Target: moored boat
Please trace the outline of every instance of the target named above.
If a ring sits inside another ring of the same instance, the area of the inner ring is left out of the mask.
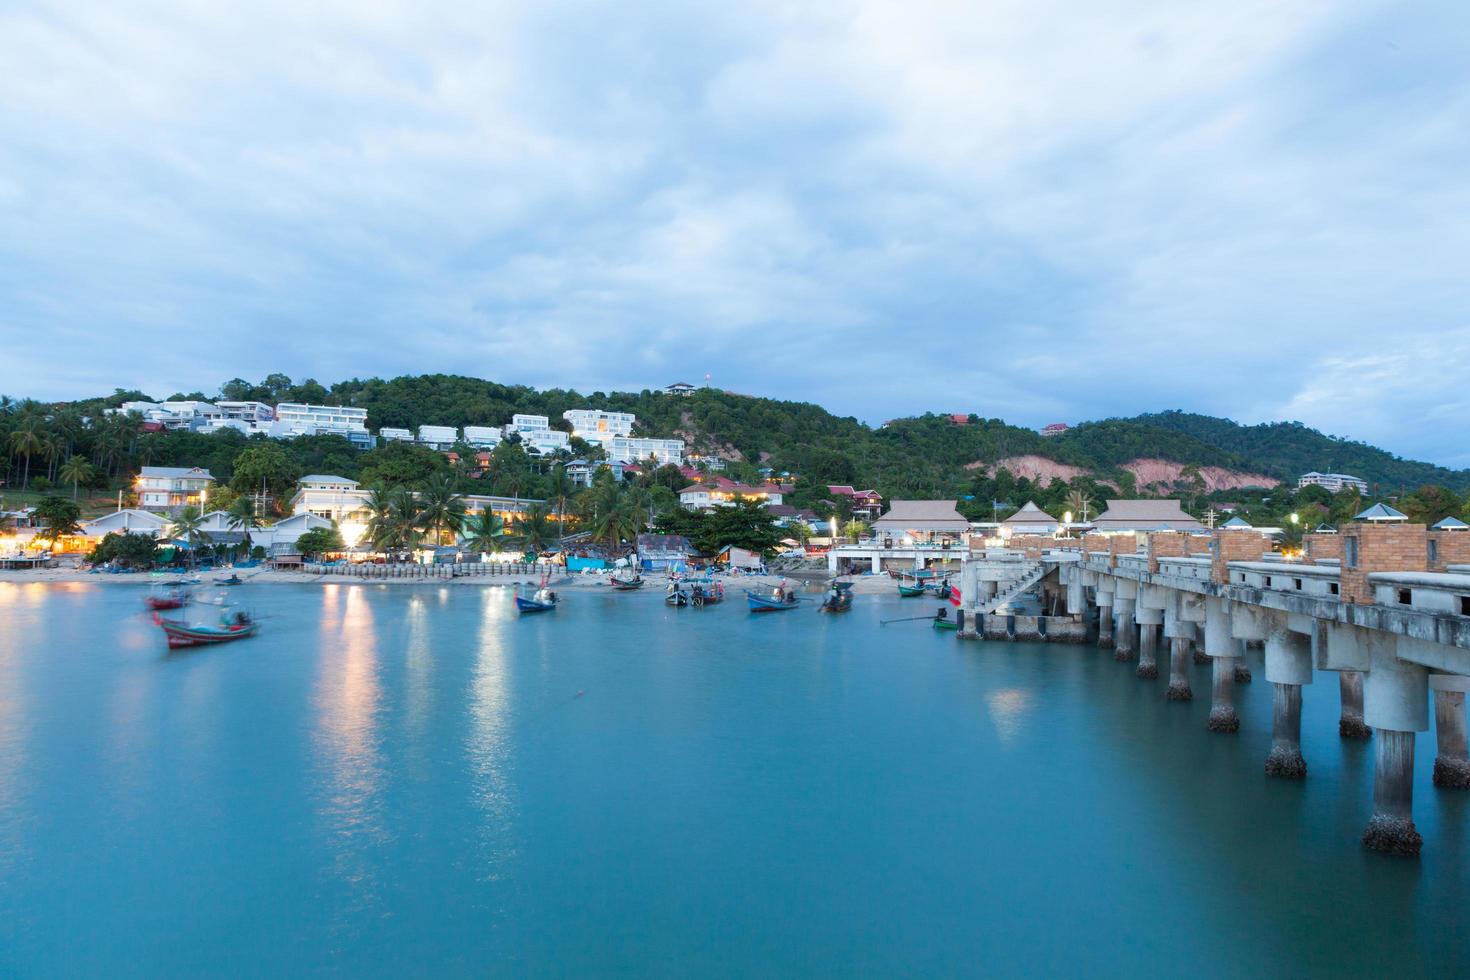
[[[917,582],[907,582],[901,579],[897,586],[899,596],[907,598],[923,596],[926,592],[926,588],[924,584]]]
[[[174,588],[169,590],[151,592],[144,600],[146,608],[152,611],[174,610],[182,608],[190,602],[191,596],[189,592],[181,588]]]
[[[232,615],[222,616],[220,624],[190,624],[180,620],[168,619],[155,615],[153,620],[164,631],[170,649],[224,643],[248,638],[257,634],[260,624],[246,612],[237,612]]]
[[[852,586],[851,582],[834,581],[826,597],[819,608],[821,612],[834,613],[846,612],[851,609],[853,601]]]
[[[749,611],[754,612],[763,612],[778,611],[795,608],[800,603],[792,590],[781,587],[777,587],[769,592],[758,592],[747,590],[746,595]]]
[[[958,619],[949,617],[947,608],[941,607],[937,612],[932,622],[932,627],[937,630],[958,630]]]
[[[555,592],[543,586],[539,588],[529,597],[517,593],[514,597],[515,606],[520,614],[527,614],[554,611],[559,601],[558,597]]]
[[[609,583],[613,589],[620,591],[629,591],[641,588],[645,582],[640,573],[635,570],[630,575],[615,573],[609,578]]]

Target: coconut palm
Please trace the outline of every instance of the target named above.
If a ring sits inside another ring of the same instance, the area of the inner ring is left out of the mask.
[[[470,551],[481,554],[490,553],[498,550],[505,537],[505,525],[503,519],[488,508],[468,517],[463,532],[466,538],[465,547]]]
[[[446,532],[456,537],[464,526],[467,509],[464,496],[455,490],[453,477],[446,473],[432,477],[424,483],[420,492],[418,517],[419,527],[430,533],[435,545],[442,545]]]
[[[35,417],[23,419],[8,436],[12,452],[25,458],[23,488],[28,486],[31,457],[45,451],[48,444],[43,426]]]
[[[623,498],[598,513],[590,527],[593,537],[607,542],[610,547],[616,549],[623,541],[634,539],[643,528],[644,522],[642,511],[631,498]]]
[[[573,487],[564,465],[557,465],[549,472],[548,489],[548,497],[555,509],[557,527],[560,535],[565,535],[565,515],[567,503],[572,494]]]
[[[1073,489],[1067,495],[1065,501],[1067,509],[1071,511],[1075,520],[1083,523],[1087,522],[1092,502],[1086,491],[1079,489]]]
[[[531,504],[523,513],[521,519],[516,526],[517,538],[528,551],[541,551],[557,537],[549,511],[543,504]]]
[[[226,523],[233,530],[244,532],[242,543],[245,550],[248,555],[252,543],[250,531],[260,526],[260,522],[256,514],[254,503],[249,497],[242,496],[236,499],[226,511]]]
[[[73,502],[77,499],[79,483],[90,480],[94,476],[95,471],[91,464],[81,454],[72,454],[61,466],[58,475],[63,482],[70,482],[73,486]]]
[[[209,540],[209,535],[203,529],[204,519],[197,508],[187,505],[172,520],[169,532],[174,539],[184,539],[190,550],[189,563],[192,568],[196,551],[199,545]]]

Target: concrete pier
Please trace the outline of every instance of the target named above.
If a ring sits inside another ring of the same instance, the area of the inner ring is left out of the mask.
[[[1300,685],[1277,683],[1273,685],[1273,723],[1272,746],[1265,764],[1266,774],[1278,778],[1303,779],[1308,770],[1300,748],[1301,708],[1302,695]]]
[[[1167,700],[1182,701],[1191,700],[1193,696],[1189,673],[1189,669],[1193,643],[1188,638],[1176,637],[1170,639],[1170,665],[1169,682],[1166,694]]]
[[[1272,747],[1265,764],[1267,775],[1280,778],[1303,779],[1307,772],[1307,766],[1302,754],[1300,743],[1302,686],[1311,683],[1313,669],[1310,638],[1305,634],[1289,630],[1286,617],[1275,617],[1270,624],[1263,644],[1266,677],[1273,685],[1273,734]]]
[[[1236,658],[1234,679],[1237,684],[1248,683],[1252,682],[1252,674],[1245,655],[1249,647],[1249,642],[1245,640],[1236,640],[1240,655]]]
[[[1339,724],[1339,734],[1341,738],[1352,739],[1366,739],[1371,737],[1371,731],[1365,723],[1363,716],[1363,680],[1362,673],[1358,671],[1342,671],[1339,676],[1341,704],[1341,712]]]
[[[1422,846],[1422,838],[1412,822],[1412,786],[1415,732],[1378,729],[1376,733],[1373,814],[1362,838],[1363,844],[1371,849],[1398,856],[1418,857]]]
[[[1135,652],[1134,600],[1117,596],[1114,607],[1116,618],[1114,638],[1114,660],[1121,662],[1133,660]]]
[[[1468,678],[1443,675],[1431,675],[1430,685],[1434,692],[1435,725],[1437,740],[1437,752],[1433,772],[1433,784],[1439,787],[1454,789],[1470,789],[1470,754],[1467,750],[1467,728],[1466,691],[1448,685],[1463,686]]]
[[[1212,657],[1212,703],[1207,725],[1209,731],[1220,733],[1233,733],[1239,730],[1239,721],[1234,704],[1234,689],[1235,657]]]
[[[1158,666],[1157,662],[1160,626],[1152,624],[1144,624],[1139,627],[1139,662],[1136,671],[1138,677],[1148,679],[1156,678],[1158,674]]]
[[[1113,647],[1113,597],[1111,593],[1105,593],[1100,591],[1097,596],[1098,612],[1098,648],[1107,649]]]

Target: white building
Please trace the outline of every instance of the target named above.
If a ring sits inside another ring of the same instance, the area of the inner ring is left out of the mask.
[[[419,425],[418,430],[417,441],[421,444],[439,449],[446,449],[452,446],[459,440],[458,428],[445,426]]]
[[[637,418],[633,413],[613,412],[591,409],[575,409],[565,411],[562,418],[572,425],[573,435],[590,443],[602,444],[607,439],[619,436],[630,437]]]
[[[414,434],[408,429],[389,427],[384,427],[379,430],[379,437],[384,440],[398,442],[410,442],[414,441]]]
[[[569,435],[561,430],[547,429],[524,431],[518,433],[526,449],[531,452],[543,455],[569,449]]]
[[[624,462],[634,462],[652,457],[661,465],[681,465],[684,457],[684,442],[673,439],[637,438],[617,436],[603,443],[609,459]]]
[[[502,438],[501,430],[497,427],[483,426],[465,426],[463,431],[464,441],[471,446],[478,448],[493,448],[498,445]]]
[[[327,521],[335,522],[348,548],[362,544],[370,516],[367,506],[371,491],[361,488],[357,481],[335,475],[313,474],[302,478],[290,503],[291,512],[297,516],[309,514]],[[514,521],[532,505],[545,502],[528,498],[509,498],[484,495],[464,495],[467,512],[471,517],[489,508],[507,522]]]
[[[366,427],[367,409],[344,406],[330,406],[283,402],[276,407],[276,420],[271,427],[271,435],[276,438],[293,438],[304,435],[330,434],[343,436],[360,448],[371,448],[373,440]]]
[[[1351,475],[1332,473],[1323,473],[1312,471],[1300,477],[1298,483],[1299,488],[1310,486],[1320,486],[1335,494],[1350,487],[1357,489],[1360,494],[1366,494],[1369,489],[1367,482],[1362,479]]]
[[[225,413],[212,403],[190,400],[179,400],[158,403],[139,401],[124,402],[116,412],[139,415],[146,421],[160,424],[169,429],[179,429],[200,430],[206,428],[212,420],[225,418]]]
[[[524,435],[529,432],[550,429],[550,419],[546,416],[521,414],[514,414],[511,423],[506,427],[506,432],[516,432]]]
[[[214,403],[225,419],[234,419],[242,421],[252,426],[259,426],[267,424],[275,420],[275,411],[272,406],[258,401],[220,401]]]
[[[135,488],[140,508],[151,511],[174,511],[187,506],[202,506],[205,502],[205,490],[215,479],[209,471],[198,467],[188,468],[143,466],[135,482]]]

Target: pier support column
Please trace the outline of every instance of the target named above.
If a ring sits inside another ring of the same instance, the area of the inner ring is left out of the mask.
[[[1458,675],[1434,674],[1429,677],[1430,688],[1434,691],[1435,725],[1437,740],[1437,752],[1433,772],[1433,782],[1437,787],[1455,789],[1470,789],[1470,754],[1467,750],[1467,725],[1466,692],[1470,685],[1470,677]]]
[[[1212,657],[1212,703],[1207,725],[1209,731],[1220,733],[1233,733],[1239,730],[1239,721],[1234,704],[1234,657]]]
[[[1099,590],[1097,594],[1098,616],[1098,648],[1107,649],[1113,647],[1113,593]]]
[[[1399,856],[1417,857],[1422,847],[1422,838],[1412,822],[1412,786],[1415,733],[1377,728],[1373,802],[1373,813],[1362,839],[1363,844],[1371,849]]]
[[[1371,737],[1371,731],[1364,721],[1363,712],[1363,674],[1358,671],[1342,671],[1339,675],[1341,710],[1339,725],[1339,734],[1341,738],[1362,740]]]
[[[1249,645],[1249,641],[1241,639],[1236,641],[1240,654],[1235,658],[1234,679],[1237,684],[1252,682],[1252,673],[1245,655]]]
[[[1312,682],[1311,640],[1308,635],[1290,631],[1282,618],[1271,622],[1264,644],[1266,677],[1273,685],[1273,734],[1272,747],[1265,764],[1266,775],[1282,778],[1303,779],[1308,771],[1300,746],[1301,687]]]
[[[1182,618],[1183,608],[1182,597],[1175,591],[1168,594],[1162,633],[1169,643],[1169,681],[1165,697],[1172,701],[1187,701],[1193,699],[1189,675],[1189,661],[1196,625]]]
[[[1121,662],[1133,660],[1135,648],[1134,600],[1117,596],[1115,600],[1114,609],[1116,616],[1114,640],[1114,660]]]
[[[1139,678],[1151,679],[1158,677],[1158,652],[1161,624],[1144,623],[1139,626],[1139,661],[1136,673]]]
[[[1374,731],[1376,753],[1374,787],[1374,811],[1362,839],[1365,847],[1396,855],[1417,857],[1423,842],[1412,821],[1412,792],[1415,733],[1428,729],[1428,672],[1424,667],[1398,659],[1394,638],[1374,635],[1370,669],[1363,678],[1363,719]]]

